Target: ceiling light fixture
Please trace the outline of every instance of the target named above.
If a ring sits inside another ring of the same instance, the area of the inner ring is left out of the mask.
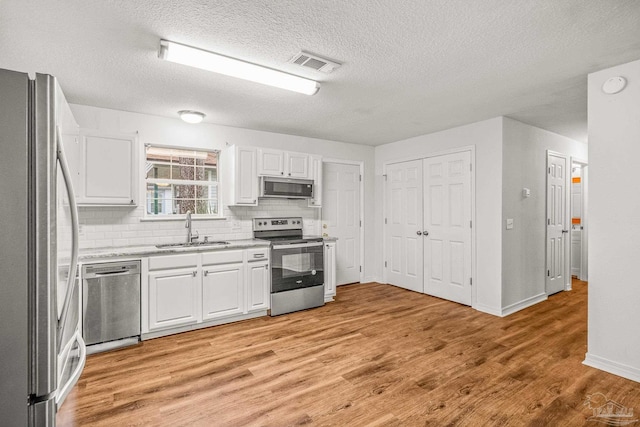
[[[320,86],[318,82],[265,67],[204,50],[161,39],[159,57],[166,60],[222,74],[280,88],[308,95],[313,95],[318,91]]]
[[[188,123],[195,124],[200,123],[204,120],[205,114],[197,111],[187,110],[182,110],[178,112],[179,115],[182,120]]]

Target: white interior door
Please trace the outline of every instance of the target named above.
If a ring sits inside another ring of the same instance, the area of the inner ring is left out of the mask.
[[[360,282],[360,250],[360,234],[361,230],[360,217],[360,166],[356,164],[348,164],[325,162],[323,166],[323,196],[322,219],[323,233],[333,237],[337,237],[336,248],[336,279],[337,285]]]
[[[567,168],[568,162],[567,157],[559,154],[548,154],[547,167],[547,265],[546,290],[548,295],[564,290],[570,281],[569,268],[569,253],[568,234],[570,229],[569,220],[569,200],[568,196],[569,176]]]
[[[388,283],[407,289],[423,293],[423,247],[422,226],[423,220],[422,207],[423,193],[422,160],[415,160],[406,162],[391,164],[386,167],[386,191],[385,244],[386,252],[385,256],[386,278]]]
[[[472,292],[470,279],[471,275],[471,155],[468,151],[423,159],[424,187],[424,228],[423,232],[424,248],[424,293],[467,305],[471,305]]]

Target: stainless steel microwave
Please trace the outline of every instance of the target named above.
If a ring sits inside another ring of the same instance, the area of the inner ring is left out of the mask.
[[[300,199],[308,199],[313,198],[314,192],[314,184],[313,180],[303,179],[297,179],[273,177],[264,176],[260,178],[260,197],[265,198],[277,198]]]

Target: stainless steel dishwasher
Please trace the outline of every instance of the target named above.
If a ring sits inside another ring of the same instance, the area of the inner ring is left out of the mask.
[[[88,353],[94,353],[134,344],[140,341],[140,292],[141,288],[140,269],[140,261],[126,261],[118,262],[83,265],[83,336],[86,343]]]

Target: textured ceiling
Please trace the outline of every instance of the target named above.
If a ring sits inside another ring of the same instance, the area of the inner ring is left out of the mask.
[[[177,110],[193,109],[205,112],[210,123],[373,145],[377,145],[503,115],[580,140],[586,141],[586,85],[587,73],[640,58],[640,0],[607,0],[348,0],[301,1],[291,0],[135,0],[0,0],[0,68],[50,73],[58,77],[70,102],[176,118]],[[322,87],[315,96],[307,96],[251,83],[159,60],[156,55],[162,38],[206,49],[321,81]],[[343,62],[343,66],[329,75],[286,63],[301,49]]]

